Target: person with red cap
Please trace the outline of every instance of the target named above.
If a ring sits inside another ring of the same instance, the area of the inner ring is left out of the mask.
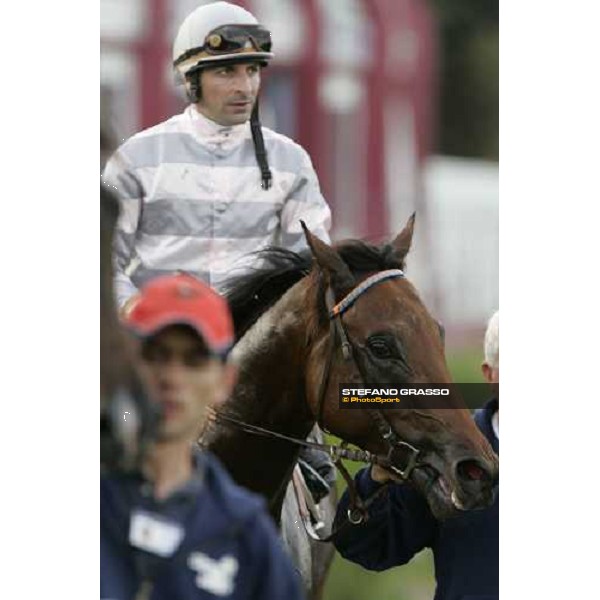
[[[113,600],[145,599],[152,600],[180,600],[225,597],[229,599],[297,599],[302,597],[299,580],[282,546],[275,527],[267,513],[263,499],[235,484],[215,457],[195,444],[211,407],[220,403],[228,396],[236,380],[236,368],[226,360],[234,339],[233,324],[226,301],[207,285],[188,275],[159,277],[145,286],[126,317],[125,323],[139,341],[139,373],[153,401],[159,404],[162,415],[157,440],[145,454],[139,474],[103,474],[101,478],[101,597]]]

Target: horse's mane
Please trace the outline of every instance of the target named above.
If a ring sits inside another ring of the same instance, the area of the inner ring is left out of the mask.
[[[240,339],[243,335],[257,320],[264,313],[280,299],[287,290],[310,273],[313,265],[313,257],[309,249],[298,253],[279,247],[269,247],[255,254],[260,266],[245,274],[230,280],[225,290],[225,295],[229,303],[234,319],[236,338]],[[389,269],[404,269],[404,261],[399,259],[393,247],[389,244],[377,246],[358,240],[345,240],[333,246],[356,277],[364,274]]]

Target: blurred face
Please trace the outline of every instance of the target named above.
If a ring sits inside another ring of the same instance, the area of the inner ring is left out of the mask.
[[[249,120],[260,86],[260,65],[250,62],[204,69],[201,75],[201,100],[196,106],[201,113],[208,118],[224,126],[230,126],[242,124]]]
[[[140,375],[155,400],[160,403],[163,414],[163,419],[159,439],[163,441],[195,441],[205,421],[207,408],[223,402],[231,391],[235,378],[234,368],[209,355],[201,338],[191,329],[184,326],[172,326],[166,328],[153,337],[144,342],[141,351],[141,362]]]

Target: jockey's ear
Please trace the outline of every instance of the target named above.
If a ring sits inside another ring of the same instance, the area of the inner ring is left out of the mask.
[[[337,302],[355,287],[356,283],[355,279],[347,265],[336,251],[330,246],[311,233],[304,221],[300,221],[308,244],[316,263],[322,274],[326,283],[331,285]]]
[[[416,213],[413,213],[402,230],[393,241],[391,245],[394,250],[394,258],[396,258],[399,263],[403,263],[410,249],[413,236],[415,219]]]

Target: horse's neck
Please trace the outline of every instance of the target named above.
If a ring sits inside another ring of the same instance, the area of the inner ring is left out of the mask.
[[[223,407],[224,412],[247,423],[254,424],[286,435],[304,439],[315,422],[306,404],[304,385],[306,354],[306,325],[305,320],[306,308],[303,304],[302,281],[285,294],[274,307],[265,313],[237,344],[233,352],[233,357],[239,368],[239,379],[233,395]],[[237,482],[264,495],[271,503],[282,494],[291,474],[299,449],[289,442],[246,433],[228,426],[220,426],[208,445],[225,464]]]

